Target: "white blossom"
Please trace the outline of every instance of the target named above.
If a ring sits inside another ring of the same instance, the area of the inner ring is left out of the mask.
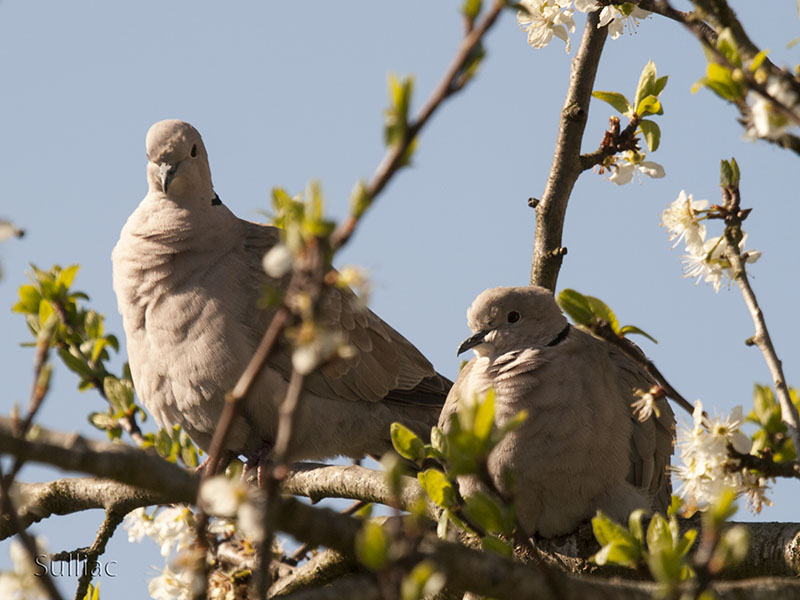
[[[732,265],[725,254],[726,244],[722,237],[716,237],[705,241],[701,247],[686,247],[688,253],[682,257],[684,277],[695,279],[697,284],[702,279],[707,283],[712,284],[716,294],[724,280],[732,280],[734,276]],[[739,243],[739,247],[742,258],[746,263],[755,263],[761,256],[761,251],[743,251],[747,237],[745,234]]]
[[[123,528],[127,530],[128,534],[128,541],[131,543],[139,543],[143,538],[147,537],[151,539],[155,539],[156,531],[153,525],[153,518],[147,514],[144,507],[140,507],[130,512],[124,517],[123,524]]]
[[[528,34],[527,38],[528,44],[537,49],[545,47],[552,39],[554,35],[566,42],[566,52],[570,52],[570,42],[568,34],[575,31],[575,24],[572,18],[573,10],[571,6],[573,0],[521,0],[520,4],[525,10],[518,11],[517,18],[519,26]]]
[[[602,8],[601,12],[599,16],[598,28],[608,26],[608,34],[613,39],[617,39],[622,33],[626,24],[630,30],[634,30],[638,25],[639,20],[647,18],[651,13],[630,3],[624,3],[617,5],[609,5],[603,6],[595,0],[575,0],[575,8],[580,11],[586,13],[590,13]]]
[[[658,419],[661,414],[660,410],[657,405],[658,399],[656,395],[649,391],[639,390],[635,390],[635,394],[640,398],[631,404],[635,415],[639,422],[646,422],[654,413]]]
[[[289,272],[292,266],[294,258],[290,249],[285,244],[276,244],[263,256],[262,266],[266,274],[270,277],[277,279],[281,278]]]
[[[192,596],[192,574],[190,569],[186,568],[173,571],[167,564],[160,575],[150,580],[148,587],[148,591],[151,597],[155,600],[189,600]]]
[[[153,521],[153,526],[155,535],[153,539],[159,544],[162,556],[167,557],[173,549],[177,552],[190,548],[194,542],[194,533],[190,520],[193,514],[187,506],[171,506],[162,509],[157,513]]]
[[[765,495],[767,490],[765,478],[752,474],[746,469],[737,469],[737,462],[728,455],[729,443],[738,453],[747,454],[751,448],[751,440],[739,429],[744,421],[742,409],[739,405],[725,418],[708,418],[703,415],[702,402],[696,401],[692,424],[679,427],[677,444],[680,452],[681,464],[673,469],[681,481],[681,494],[702,509],[714,503],[727,488],[746,496],[749,508],[759,511],[762,503],[770,503]]]
[[[688,251],[698,250],[703,247],[706,233],[705,226],[699,222],[697,216],[698,212],[705,209],[708,205],[708,200],[693,200],[691,194],[687,195],[683,189],[677,198],[662,214],[661,223],[667,230],[670,241],[675,241],[673,249],[684,239]]]
[[[759,138],[776,139],[783,135],[791,124],[789,118],[776,107],[771,100],[757,92],[753,92],[754,102],[750,105],[751,115],[745,138],[752,140]],[[797,111],[798,105],[798,96],[786,83],[775,77],[769,77],[766,87],[767,94],[787,108]]]
[[[238,527],[242,534],[252,542],[258,542],[262,540],[264,531],[263,522],[263,492],[245,484],[239,480],[233,481],[221,475],[207,480],[200,489],[200,502],[208,513],[230,519],[235,519]]]
[[[307,375],[323,363],[335,357],[342,358],[350,358],[354,355],[355,351],[351,346],[347,345],[344,336],[338,331],[323,330],[316,333],[311,341],[299,345],[292,354],[292,366],[300,374]]]
[[[38,536],[35,541],[37,549],[37,559],[40,564],[34,564],[20,541],[13,539],[8,546],[13,570],[0,573],[0,597],[4,600],[36,600],[49,597],[40,582],[43,568],[42,564],[46,565],[48,562],[44,539]]]
[[[652,178],[659,178],[664,177],[665,173],[663,166],[652,161],[646,161],[641,159],[641,154],[630,152],[625,152],[622,159],[614,163],[611,167],[613,173],[609,176],[609,180],[618,185],[624,185],[632,181],[634,174],[638,171],[640,175],[640,183],[642,174]]]

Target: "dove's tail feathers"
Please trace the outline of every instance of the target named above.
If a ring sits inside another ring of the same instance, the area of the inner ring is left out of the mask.
[[[395,389],[390,391],[385,398],[387,402],[392,403],[408,405],[435,407],[442,407],[446,399],[448,393],[453,384],[450,380],[437,373],[434,375],[423,379],[414,387],[410,389]]]

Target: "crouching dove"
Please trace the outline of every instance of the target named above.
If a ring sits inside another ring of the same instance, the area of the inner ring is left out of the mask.
[[[659,417],[640,422],[634,418],[630,404],[636,399],[632,389],[652,386],[643,371],[612,346],[570,326],[548,290],[538,287],[503,287],[486,290],[478,296],[466,314],[472,334],[458,349],[458,354],[472,348],[476,356],[464,366],[448,396],[439,424],[445,431],[460,402],[469,402],[492,386],[495,391],[495,422],[501,426],[521,410],[528,410],[528,418],[494,448],[488,459],[489,473],[499,490],[514,497],[518,520],[528,535],[538,534],[547,537],[570,533],[599,510],[624,523],[632,509],[665,510],[669,502],[671,486],[667,470],[672,452],[673,413],[665,401]],[[467,497],[479,486],[473,479],[460,478],[462,491]]]
[[[257,307],[267,287],[287,284],[266,276],[261,258],[280,240],[279,229],[238,219],[223,203],[213,188],[206,149],[198,131],[188,123],[168,119],[153,125],[146,136],[148,193],[125,224],[112,254],[114,286],[127,340],[127,349],[135,388],[150,413],[163,426],[180,425],[201,449],[208,450],[228,392],[232,389],[253,354],[274,312]],[[380,454],[390,448],[390,424],[399,421],[424,436],[436,422],[451,382],[439,375],[413,345],[363,305],[350,290],[328,289],[320,301],[320,321],[340,334],[355,351],[354,357],[333,362],[306,377],[288,458],[292,460]],[[284,342],[276,348],[243,403],[227,441],[228,455],[242,454],[262,458],[276,439],[278,405],[286,394],[291,368],[291,348]]]

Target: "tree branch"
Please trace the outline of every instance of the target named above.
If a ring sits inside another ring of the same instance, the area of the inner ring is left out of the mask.
[[[484,36],[494,24],[505,3],[501,0],[496,0],[476,25],[469,29],[457,48],[456,53],[449,66],[414,120],[408,123],[402,140],[390,147],[377,168],[366,188],[368,198],[373,199],[380,194],[397,170],[402,166],[404,157],[417,135],[431,117],[447,98],[463,88],[465,81],[459,82],[460,75]],[[331,245],[334,252],[346,244],[353,234],[360,220],[360,216],[351,215],[338,226],[331,237]]]
[[[551,168],[543,195],[536,208],[536,224],[530,282],[554,291],[559,271],[566,249],[562,247],[562,236],[567,204],[576,180],[582,171],[580,152],[594,82],[604,43],[607,36],[607,28],[598,29],[599,11],[588,14],[580,46],[571,66],[570,82],[560,120],[559,132]]]

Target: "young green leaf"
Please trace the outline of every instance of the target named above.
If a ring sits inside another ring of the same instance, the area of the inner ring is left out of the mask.
[[[609,104],[622,114],[628,116],[630,116],[632,112],[631,104],[623,94],[615,92],[601,91],[593,91],[592,96]]]
[[[396,451],[403,457],[413,461],[420,460],[425,457],[425,444],[416,434],[400,423],[395,422],[391,424],[390,432],[391,440]]]
[[[649,150],[652,152],[658,149],[660,142],[661,132],[658,124],[650,120],[641,120],[639,126]]]
[[[456,503],[456,496],[455,491],[452,485],[441,471],[434,469],[429,469],[417,474],[418,480],[433,502],[439,506],[446,509],[453,507]]]
[[[389,537],[380,525],[373,521],[365,521],[362,527],[356,535],[355,544],[355,553],[358,560],[369,569],[374,571],[382,568],[386,563],[388,559]]]

